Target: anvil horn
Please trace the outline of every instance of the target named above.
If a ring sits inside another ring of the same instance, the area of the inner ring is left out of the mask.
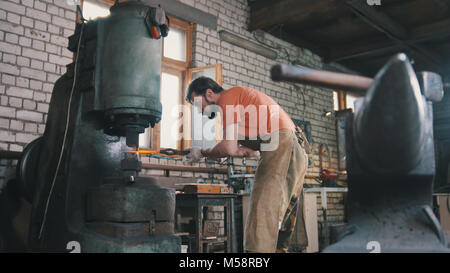
[[[419,83],[408,57],[401,53],[391,58],[387,64],[377,74],[362,103],[355,113],[355,124],[353,131],[357,153],[363,164],[369,169],[378,174],[404,174],[414,168],[419,163],[424,141],[424,102],[421,95]]]

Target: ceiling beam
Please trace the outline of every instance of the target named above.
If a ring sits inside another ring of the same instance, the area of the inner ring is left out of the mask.
[[[310,17],[315,13],[322,12],[331,8],[335,0],[323,0],[319,1],[303,0],[282,0],[280,1],[257,1],[250,5],[250,22],[248,28],[250,31],[269,28],[273,26],[280,25],[292,18],[299,20]]]
[[[450,11],[450,3],[446,0],[432,0],[435,4],[439,6],[439,8],[440,8],[444,9],[448,14]]]
[[[416,43],[445,37],[450,36],[450,18],[441,21],[421,26],[416,28],[411,32],[412,34],[412,42]]]
[[[371,6],[366,3],[366,1],[356,0],[350,0],[346,2],[358,16],[367,21],[378,26],[376,27],[384,31],[389,33],[399,39],[403,40],[408,38],[409,36],[408,30],[396,22],[391,18],[387,15],[383,13],[376,10],[375,6]]]
[[[370,56],[383,52],[387,52],[403,48],[402,45],[391,40],[385,41],[378,39],[373,39],[375,40],[364,41],[360,43],[353,43],[353,46],[349,47],[349,46],[336,47],[330,50],[329,54],[325,60],[328,62],[345,60]],[[428,41],[439,38],[450,36],[450,18],[442,21],[418,27],[410,31],[411,38],[405,41],[407,44],[415,44]]]
[[[289,33],[282,29],[276,29],[274,30],[268,32],[268,33],[282,40],[297,46],[301,48],[309,49],[310,50],[314,53],[320,56],[324,56],[328,55],[328,50],[318,45],[303,39],[296,35],[293,35]]]
[[[364,41],[363,43],[358,44],[354,44],[350,47],[348,46],[336,47],[329,50],[329,55],[326,56],[324,61],[327,63],[330,62],[338,62],[357,58],[366,57],[372,56],[387,52],[391,52],[397,50],[402,47],[397,44],[393,43],[389,41],[377,41],[373,40],[373,42]]]
[[[409,50],[413,51],[417,54],[423,55],[425,61],[431,65],[436,66],[441,66],[441,57],[421,46],[408,43],[405,41],[410,39],[410,33],[404,28],[396,22],[391,18],[385,14],[376,10],[373,6],[366,5],[365,1],[355,0],[350,0],[346,2],[352,9],[356,15],[381,32],[387,35],[391,39],[402,46]]]

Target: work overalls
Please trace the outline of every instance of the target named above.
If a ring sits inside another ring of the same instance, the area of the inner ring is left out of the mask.
[[[240,144],[255,150],[260,150],[260,145],[275,140],[272,138],[278,138],[278,147],[272,151],[260,151],[261,155],[256,173],[250,200],[250,207],[244,231],[244,252],[286,252],[289,245],[299,249],[304,249],[308,245],[303,210],[303,184],[308,162],[307,154],[300,144],[293,130],[283,129],[270,134],[270,140],[239,140]],[[295,243],[291,239],[295,227],[296,231]]]

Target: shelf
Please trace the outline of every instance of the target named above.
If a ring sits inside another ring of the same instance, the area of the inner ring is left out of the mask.
[[[228,238],[223,236],[221,237],[217,237],[209,239],[203,238],[199,241],[204,242],[223,242],[228,241]]]

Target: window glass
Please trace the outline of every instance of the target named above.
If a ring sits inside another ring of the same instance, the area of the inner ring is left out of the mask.
[[[186,61],[186,31],[171,27],[168,36],[164,38],[164,56],[168,58],[174,59],[180,61]]]
[[[181,93],[180,78],[175,75],[163,72],[161,76],[161,94],[160,98],[163,106],[162,109],[161,125],[160,140],[160,148],[169,148],[178,149],[177,145],[179,138],[179,133],[180,124],[179,117],[179,104],[180,106],[179,100]]]
[[[145,132],[140,134],[139,137],[139,148],[145,149],[149,149],[150,148],[151,140],[150,142],[151,134],[151,128],[149,125],[149,127],[145,129]]]
[[[357,98],[357,97],[347,93],[346,96],[346,101],[347,109],[352,109],[354,112],[354,103]]]
[[[216,137],[216,121],[217,115],[215,119],[210,119],[197,111],[197,109],[192,109],[192,146],[206,148],[214,146]],[[208,77],[216,80],[216,68],[212,67],[193,72],[192,73],[192,81],[202,76]]]
[[[110,14],[109,9],[110,7],[111,6],[101,1],[89,0],[85,0],[83,3],[83,16],[86,20],[90,20],[94,19],[98,17],[104,17]]]
[[[339,105],[338,92],[334,91],[333,92],[333,97],[334,111],[338,111],[339,109]]]

